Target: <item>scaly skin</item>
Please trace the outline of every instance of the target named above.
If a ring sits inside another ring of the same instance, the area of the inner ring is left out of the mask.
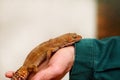
[[[40,64],[44,62],[47,58],[48,61],[53,54],[54,53],[61,48],[72,45],[76,42],[80,40],[81,38],[81,36],[76,34],[77,33],[68,33],[63,35],[62,35],[56,38],[48,40],[49,41],[43,42],[43,43],[39,45],[30,52],[27,57],[23,65],[16,71],[11,79],[12,80],[27,80],[27,77],[31,74],[29,73],[35,72],[37,71],[37,67],[41,65]]]

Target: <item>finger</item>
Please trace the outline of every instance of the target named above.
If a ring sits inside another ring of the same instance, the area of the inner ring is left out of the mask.
[[[9,71],[5,73],[5,76],[8,78],[12,78],[12,77],[14,73],[13,71]]]

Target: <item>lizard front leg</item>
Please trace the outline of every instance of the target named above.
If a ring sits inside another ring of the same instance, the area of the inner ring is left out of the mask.
[[[56,47],[54,48],[50,48],[47,52],[47,59],[49,60],[54,52],[56,52],[59,48],[60,47]]]

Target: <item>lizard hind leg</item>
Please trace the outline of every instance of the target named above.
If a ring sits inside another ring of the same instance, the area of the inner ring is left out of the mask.
[[[13,80],[26,80],[29,74],[29,72],[28,72],[26,67],[24,66],[21,67],[14,73],[12,78],[10,79]]]
[[[37,66],[32,64],[31,66],[30,64],[28,68],[27,68],[29,72],[35,72],[35,74],[38,70]]]

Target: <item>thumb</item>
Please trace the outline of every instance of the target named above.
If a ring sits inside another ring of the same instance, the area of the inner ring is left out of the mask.
[[[13,71],[9,71],[5,73],[5,77],[9,78],[13,78],[12,77],[14,73]]]

